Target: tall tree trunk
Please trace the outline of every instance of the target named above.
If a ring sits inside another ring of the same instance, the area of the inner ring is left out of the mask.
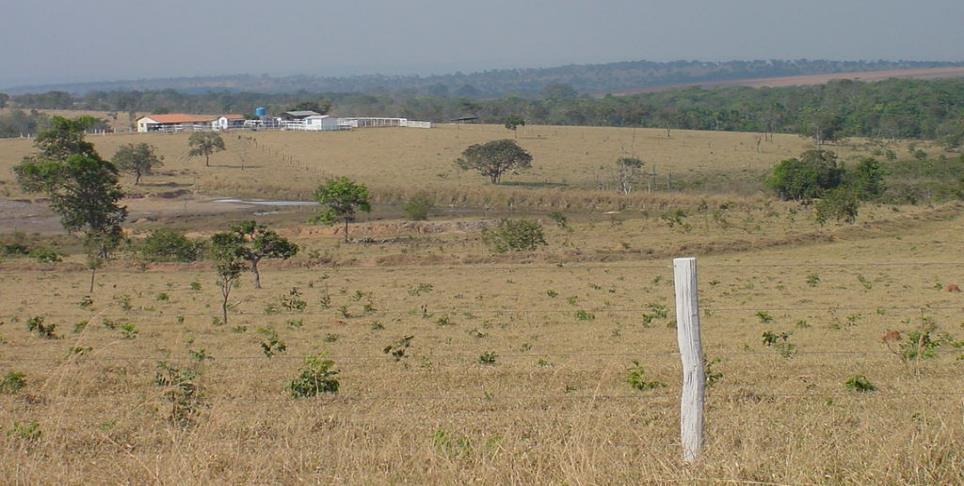
[[[91,269],[92,273],[91,274],[89,286],[89,293],[92,293],[94,289],[95,276],[96,270],[96,266],[92,266]]]
[[[206,167],[209,167],[209,154],[205,154],[206,162]]]
[[[345,216],[344,223],[344,241],[347,243],[349,240],[348,232],[349,228],[349,218]]]
[[[223,297],[222,306],[222,323],[227,326],[228,318],[228,299],[232,282],[228,281],[222,281],[222,293]]]
[[[260,274],[258,267],[258,260],[252,260],[251,265],[252,271],[254,274],[254,289],[261,289]]]

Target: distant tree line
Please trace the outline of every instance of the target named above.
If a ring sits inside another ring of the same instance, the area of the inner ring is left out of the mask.
[[[641,60],[596,64],[568,65],[542,68],[498,69],[466,73],[460,72],[427,76],[415,75],[361,75],[334,77],[298,75],[277,77],[262,75],[239,75],[174,78],[65,84],[21,89],[20,92],[56,91],[78,93],[97,91],[155,91],[171,89],[194,94],[223,90],[226,85],[238,92],[277,93],[315,92],[361,93],[394,93],[415,96],[491,98],[513,95],[530,98],[538,97],[548,86],[562,84],[570,86],[581,93],[621,92],[662,86],[757,78],[881,70],[958,66],[962,63],[919,61],[851,61],[798,59],[794,60],[740,60],[717,62],[686,60],[659,62]]]
[[[217,92],[198,94],[181,93],[173,90],[138,92],[94,92],[78,97],[56,92],[13,96],[12,101],[19,107],[99,110],[117,112],[165,112],[178,111],[200,113],[252,112],[255,106],[267,106],[274,114],[307,101],[329,107],[332,115],[395,116],[440,122],[467,116],[477,117],[481,122],[518,125],[525,124],[582,125],[679,129],[796,133],[814,138],[818,143],[853,136],[891,138],[946,139],[951,146],[959,146],[964,135],[964,79],[922,80],[890,80],[870,83],[839,79],[823,85],[770,88],[731,87],[710,89],[686,88],[624,96],[592,97],[580,94],[571,86],[559,84],[547,85],[538,98],[510,96],[482,100],[452,96],[428,96],[401,92],[389,94],[324,93],[270,94]],[[0,133],[17,134],[0,126]]]

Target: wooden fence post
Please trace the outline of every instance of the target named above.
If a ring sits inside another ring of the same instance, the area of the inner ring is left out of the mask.
[[[701,451],[703,444],[704,418],[704,395],[705,381],[701,340],[699,312],[696,258],[675,258],[674,263],[674,276],[678,342],[682,363],[683,383],[681,398],[681,439],[684,461],[690,462],[695,461]]]

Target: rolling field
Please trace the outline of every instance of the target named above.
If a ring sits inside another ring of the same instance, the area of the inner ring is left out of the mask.
[[[505,186],[493,191],[478,174],[460,171],[453,163],[469,145],[499,138],[512,138],[512,132],[498,126],[444,125],[431,129],[374,129],[332,133],[288,132],[232,132],[224,138],[229,150],[211,156],[211,167],[205,167],[202,159],[187,158],[187,134],[111,135],[89,137],[100,153],[109,158],[122,144],[146,142],[156,146],[166,162],[159,177],[149,178],[143,188],[128,187],[138,193],[184,189],[210,195],[309,199],[314,188],[327,177],[345,175],[369,184],[376,199],[399,200],[415,189],[428,189],[456,206],[485,205],[485,200],[516,193],[520,198],[572,196],[576,201],[580,197],[569,190],[587,191],[612,184],[612,165],[619,156],[636,156],[645,161],[647,173],[655,166],[658,186],[664,188],[672,178],[678,190],[682,183],[697,184],[714,192],[754,192],[759,179],[774,163],[813,147],[805,139],[792,135],[775,135],[773,140],[755,144],[759,134],[673,130],[668,138],[665,130],[579,127],[533,126],[519,128],[519,143],[534,155],[533,169],[516,175],[507,175]],[[30,139],[0,140],[0,195],[18,196],[10,168],[33,150]],[[832,147],[842,158],[868,154],[869,149],[861,139],[850,144]],[[901,152],[904,144],[893,144],[893,148]]]
[[[210,263],[150,264],[127,252],[98,272],[95,291],[88,295],[84,256],[66,243],[60,264],[13,257],[0,262],[0,375],[23,372],[23,387],[0,387],[0,478],[7,483],[209,483],[614,484],[710,483],[787,484],[958,484],[964,481],[964,294],[953,289],[964,284],[964,205],[958,202],[915,206],[865,204],[855,225],[816,225],[811,208],[777,201],[753,188],[773,163],[810,148],[801,137],[779,135],[757,147],[755,134],[563,127],[524,127],[518,141],[534,155],[534,169],[491,187],[477,174],[459,172],[451,162],[470,144],[513,135],[500,126],[445,126],[433,130],[389,129],[326,134],[246,132],[228,134],[228,151],[212,156],[212,167],[185,157],[187,135],[120,135],[89,138],[108,158],[120,144],[147,141],[166,157],[162,172],[134,188],[128,233],[135,242],[151,229],[175,226],[201,238],[254,214],[303,248],[293,260],[262,263],[264,289],[255,290],[247,272],[231,295],[228,323],[219,322],[220,295]],[[694,465],[681,462],[679,431],[680,362],[677,351],[671,259],[678,256],[698,256],[703,345],[713,382],[707,390],[706,450]],[[214,196],[304,199],[329,175],[347,175],[371,186],[376,213],[351,227],[352,242],[343,242],[340,230],[305,223],[315,208],[214,208]],[[21,203],[10,168],[33,149],[26,140],[0,140],[0,192],[20,209],[5,209],[0,238],[45,216],[43,205]],[[618,196],[606,188],[614,159],[628,154],[656,164],[662,184],[668,171],[682,190]],[[492,253],[481,234],[506,215],[539,220],[549,245],[533,252]],[[339,392],[311,398],[294,398],[288,388],[309,356],[324,352],[338,370]],[[427,223],[401,220],[396,204],[420,188],[432,192],[440,204]],[[923,359],[906,359],[911,332],[924,330],[935,344]],[[860,140],[833,148],[843,159],[870,153]],[[875,390],[861,391],[845,384],[862,374]],[[568,224],[553,223],[547,211],[566,212]],[[898,342],[881,341],[890,330],[901,332]]]

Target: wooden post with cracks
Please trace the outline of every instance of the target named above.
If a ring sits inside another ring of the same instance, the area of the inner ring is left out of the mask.
[[[703,446],[705,377],[700,327],[696,259],[691,258],[676,258],[673,263],[676,304],[677,328],[678,342],[682,364],[683,383],[681,397],[681,433],[682,455],[685,462],[695,461],[700,454]]]

